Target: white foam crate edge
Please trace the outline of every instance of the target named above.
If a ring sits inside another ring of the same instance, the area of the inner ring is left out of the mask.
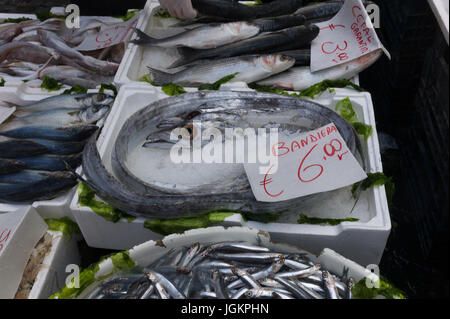
[[[73,197],[76,187],[75,187],[67,191],[67,193],[59,196],[51,200],[39,201],[34,202],[32,205],[43,218],[57,218],[67,216],[71,217],[69,208],[70,202]],[[19,87],[4,87],[0,92],[0,100],[9,102],[15,104],[24,105],[53,96],[43,91],[38,91],[32,94],[27,93]],[[10,204],[0,203],[0,212],[11,212],[29,205],[27,204]],[[88,92],[97,92],[97,90],[88,90]]]
[[[127,74],[131,67],[131,65],[135,60],[136,52],[139,48],[139,46],[135,44],[129,43],[126,49],[120,65],[115,75],[114,82],[116,86],[120,87],[125,84],[137,81],[129,79]],[[140,16],[136,25],[136,28],[144,31],[152,15],[153,10],[159,6],[159,2],[155,0],[148,0],[145,5]],[[132,39],[137,38],[134,33],[131,38]]]
[[[245,227],[232,227],[228,228],[220,227],[212,227],[204,229],[196,229],[184,232],[183,234],[173,234],[163,238],[162,242],[158,241],[148,241],[134,247],[129,250],[129,257],[139,266],[144,267],[161,257],[170,249],[182,247],[191,245],[195,243],[206,243],[225,241],[243,241],[268,248],[272,250],[287,253],[306,253],[311,260],[316,263],[320,263],[322,267],[338,275],[343,275],[343,270],[348,268],[348,276],[353,277],[357,283],[364,278],[371,276],[371,272],[356,262],[351,260],[347,257],[327,248],[322,249],[319,254],[313,254],[304,249],[301,243],[294,245],[274,241],[268,233]],[[114,266],[110,257],[99,263],[99,269],[96,275],[96,279],[114,273]],[[82,292],[78,298],[86,298],[95,289],[96,285],[92,285]]]
[[[448,45],[449,43],[449,0],[428,0],[429,3],[434,13],[442,31],[447,42]]]
[[[50,252],[44,259],[41,265],[41,268],[37,275],[32,288],[27,299],[42,299],[47,298],[52,294],[65,285],[65,279],[68,274],[66,271],[66,267],[71,264],[76,265],[80,265],[80,258],[78,249],[76,236],[68,237],[64,237],[63,233],[49,230],[48,232],[52,237],[52,244]]]
[[[225,225],[241,225],[257,228],[271,233],[273,238],[286,242],[294,242],[300,239],[309,241],[309,249],[318,254],[323,247],[330,247],[362,263],[379,263],[391,228],[389,212],[384,186],[368,189],[373,198],[375,214],[368,222],[345,222],[337,226],[329,226],[269,223],[265,224],[254,222],[244,222],[240,215],[234,215],[226,219]],[[93,247],[113,249],[128,249],[137,244],[152,239],[159,239],[163,237],[143,227],[144,218],[138,218],[131,222],[123,219],[116,223],[109,222],[93,212],[90,208],[78,206],[78,194],[76,193],[70,205],[70,209],[81,229],[88,244]],[[117,97],[111,113],[99,138],[98,142],[99,152],[104,161],[106,167],[110,167],[110,156],[106,156],[108,146],[111,150],[114,141],[119,133],[118,127],[134,112],[151,103],[167,96],[158,88],[153,87],[145,83],[134,83],[123,86]],[[368,139],[368,166],[371,172],[382,171],[382,166],[373,108],[370,93],[362,93],[346,90],[336,89],[336,95],[340,98],[349,97],[353,102],[357,99],[366,106],[364,114],[364,122],[373,126],[374,134]],[[354,240],[353,247],[361,246],[362,251],[356,251],[347,245],[338,246],[347,240],[350,232],[362,240]],[[245,88],[245,83],[233,83],[227,87],[234,89]],[[131,100],[135,94],[145,98],[141,103]],[[363,239],[367,235],[373,242],[369,243]],[[125,103],[127,115],[122,114]],[[365,246],[369,246],[373,248],[364,250]],[[195,91],[195,89],[188,89],[188,91]]]

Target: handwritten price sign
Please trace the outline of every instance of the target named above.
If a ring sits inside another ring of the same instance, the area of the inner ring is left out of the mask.
[[[11,230],[6,228],[0,232],[0,253],[6,245],[9,238],[11,234]]]
[[[74,49],[84,51],[96,50],[101,49],[118,44],[127,40],[131,37],[132,32],[138,21],[139,13],[136,13],[134,17],[131,19],[122,23],[107,26],[103,26],[98,33],[88,36]]]
[[[370,18],[367,13],[365,8],[360,0],[346,0],[342,8],[331,20],[316,24],[320,29],[319,36],[311,43],[311,71],[314,72],[321,70],[351,61],[376,50],[381,49],[390,57],[389,53],[383,46],[378,38]]]
[[[264,202],[274,202],[287,200],[316,193],[329,191],[351,185],[368,177],[347,146],[334,124],[330,124],[321,128],[307,133],[290,135],[279,134],[279,142],[271,147],[272,156],[278,157],[278,167],[270,166],[265,174],[259,174],[259,164],[244,164],[245,170],[251,185],[252,190],[257,200]]]

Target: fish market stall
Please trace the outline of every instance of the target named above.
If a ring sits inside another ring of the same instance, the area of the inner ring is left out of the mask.
[[[388,282],[378,269],[397,224],[391,217],[395,188],[392,177],[384,175],[382,152],[394,144],[379,123],[380,112],[370,91],[360,81],[360,75],[376,69],[380,60],[392,60],[380,30],[378,1],[358,0],[321,1],[303,0],[187,0],[197,16],[187,19],[175,18],[186,13],[186,9],[174,11],[165,1],[147,0],[143,8],[129,9],[124,16],[76,16],[72,22],[65,6],[44,16],[39,13],[27,15],[0,14],[0,266],[0,297],[24,299],[266,299],[404,299],[406,295]],[[74,276],[68,275],[68,266],[74,266]],[[442,3],[431,1],[436,11]]]

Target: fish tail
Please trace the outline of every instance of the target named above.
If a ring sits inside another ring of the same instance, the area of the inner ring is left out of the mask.
[[[195,49],[190,48],[186,47],[179,47],[177,50],[180,57],[171,65],[170,64],[169,69],[179,67],[185,65],[198,59],[197,52],[197,50]]]
[[[161,86],[165,84],[172,83],[172,74],[157,70],[156,69],[148,68],[151,74],[152,81],[156,84],[156,85]]]
[[[136,28],[134,28],[134,29],[136,33],[139,37],[138,39],[131,40],[130,42],[134,44],[141,45],[146,45],[150,46],[155,44],[154,43],[158,40],[156,39],[151,37],[142,31]]]

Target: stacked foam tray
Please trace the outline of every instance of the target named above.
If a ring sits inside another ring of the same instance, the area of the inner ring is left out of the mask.
[[[324,247],[328,247],[364,265],[371,264],[379,264],[391,227],[389,211],[384,186],[373,188],[364,193],[351,217],[359,218],[360,222],[345,222],[337,226],[329,226],[297,224],[288,221],[268,224],[243,220],[241,215],[236,214],[225,219],[224,226],[240,225],[263,230],[269,232],[274,240],[287,243],[300,244],[306,249],[314,253],[319,253]],[[132,221],[122,219],[115,223],[106,220],[96,214],[88,207],[81,207],[78,202],[78,194],[76,193],[70,206],[71,211],[81,229],[88,244],[93,247],[113,249],[128,249],[146,240],[159,239],[163,236],[143,227],[146,219],[138,218]],[[123,124],[131,115],[155,101],[167,97],[161,90],[146,83],[130,83],[122,86],[116,100],[111,113],[99,138],[97,144],[100,155],[106,168],[111,172],[111,153],[117,136]],[[373,126],[375,132],[364,144],[368,165],[370,173],[382,171],[381,159],[376,130],[376,126],[370,94],[366,93],[358,93],[352,90],[342,89],[336,89],[335,93],[316,101],[333,108],[336,103],[346,97],[350,98],[359,118],[365,123]],[[310,212],[300,212],[312,217],[331,218],[318,207],[313,207]],[[246,90],[244,84],[236,83],[227,84],[223,89]],[[348,211],[333,212],[335,216],[347,217]]]

